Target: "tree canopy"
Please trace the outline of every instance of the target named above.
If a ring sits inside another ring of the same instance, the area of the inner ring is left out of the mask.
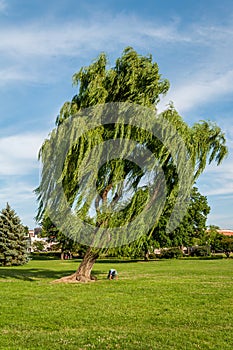
[[[169,81],[161,78],[157,63],[153,62],[151,55],[144,57],[128,46],[112,68],[108,67],[106,55],[102,53],[90,66],[81,68],[73,77],[73,82],[77,89],[77,93],[70,101],[65,102],[56,121],[56,127],[42,146],[40,156],[43,164],[42,181],[37,190],[39,202],[38,218],[42,217],[48,206],[52,209],[52,221],[61,215],[60,226],[66,215],[70,219],[64,224],[70,231],[75,227],[76,231],[82,230],[85,221],[86,236],[90,235],[89,229],[92,225],[93,236],[98,237],[98,244],[93,248],[91,243],[77,273],[71,277],[77,280],[82,276],[89,278],[92,266],[101,251],[107,247],[108,233],[110,229],[127,227],[127,232],[132,227],[131,223],[136,222],[137,231],[142,232],[150,218],[155,228],[164,205],[168,203],[172,209],[168,229],[175,228],[181,220],[179,213],[187,206],[186,202],[195,181],[205,168],[206,164],[215,161],[219,165],[227,153],[224,134],[216,124],[204,121],[189,127],[171,104],[161,115],[157,114],[156,106],[160,99],[169,89]],[[149,213],[145,220],[137,219],[142,217],[141,213]],[[120,229],[116,236],[121,240]],[[132,241],[136,237],[130,232]]]
[[[195,244],[197,240],[201,241],[206,235],[207,224],[206,226],[207,217],[210,211],[210,207],[207,201],[207,197],[202,195],[195,186],[194,186],[191,192],[190,197],[189,205],[185,214],[181,222],[177,228],[173,231],[168,233],[166,230],[166,223],[168,219],[171,214],[171,206],[168,205],[165,209],[157,225],[153,231],[151,235],[154,240],[159,243],[160,247],[183,246],[191,246]]]
[[[124,51],[122,56],[116,60],[115,66],[111,68],[108,67],[108,61],[105,53],[101,53],[97,59],[93,63],[86,67],[82,67],[78,72],[73,75],[73,83],[78,89],[78,93],[73,97],[71,101],[65,102],[56,121],[57,125],[61,124],[66,119],[75,116],[78,110],[110,102],[131,102],[151,108],[155,108],[160,99],[160,96],[165,94],[169,88],[169,83],[167,79],[163,79],[159,73],[159,68],[157,63],[153,62],[152,55],[144,56],[140,55],[129,46]]]

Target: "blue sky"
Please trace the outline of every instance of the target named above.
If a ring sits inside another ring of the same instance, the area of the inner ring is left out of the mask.
[[[5,207],[7,200],[17,212],[25,225],[31,228],[35,226],[34,218],[36,214],[37,204],[33,190],[39,184],[39,164],[37,160],[38,151],[44,139],[53,127],[57,115],[63,103],[71,98],[76,92],[72,84],[72,76],[82,65],[87,65],[104,50],[108,55],[111,66],[126,46],[133,46],[141,55],[151,53],[154,59],[159,65],[162,76],[170,81],[171,89],[160,105],[161,110],[171,99],[179,112],[189,124],[205,119],[217,122],[225,132],[228,141],[229,155],[220,167],[210,165],[198,181],[198,187],[202,194],[207,195],[211,210],[207,223],[217,225],[223,228],[233,229],[232,209],[233,205],[233,126],[233,1],[199,0],[194,1],[168,0],[141,1],[105,0],[100,1],[56,0],[0,0],[0,182],[0,208]]]

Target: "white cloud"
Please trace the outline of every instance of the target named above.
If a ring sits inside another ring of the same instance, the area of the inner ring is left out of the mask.
[[[222,164],[217,167],[216,165],[212,164],[205,169],[204,173],[200,177],[198,181],[198,187],[203,194],[209,196],[226,196],[233,195],[233,152],[230,148],[230,153],[228,157]]]
[[[45,137],[41,134],[21,134],[19,135],[9,136],[0,139],[0,176],[18,175],[29,174],[34,170],[39,168],[38,157],[38,151]]]
[[[5,0],[0,0],[0,13],[5,13],[6,7],[7,9],[7,4]]]
[[[0,138],[0,181],[1,185],[0,196],[0,209],[5,207],[6,203],[9,202],[9,203],[19,216],[24,224],[32,228],[35,227],[35,219],[37,209],[36,198],[34,191],[39,184],[39,178],[40,176],[39,171],[38,152],[44,140],[47,135],[40,133],[27,133],[23,134],[19,134],[6,137]]]
[[[59,70],[61,61],[66,59],[90,57],[90,52],[93,58],[101,51],[112,53],[122,49],[129,45],[142,49],[148,53],[159,49],[169,49],[172,56],[172,46],[177,54],[176,47],[188,49],[195,47],[199,53],[199,67],[196,57],[182,55],[170,60],[172,69],[176,70],[177,62],[174,60],[185,60],[186,68],[176,72],[176,81],[172,81],[172,87],[167,97],[163,102],[162,107],[170,100],[174,101],[175,107],[181,112],[188,111],[198,104],[207,103],[215,98],[233,91],[233,87],[231,83],[233,76],[233,66],[231,58],[233,53],[233,27],[229,25],[224,27],[202,26],[198,23],[180,30],[178,21],[169,22],[164,25],[158,20],[148,21],[138,16],[120,14],[116,15],[106,14],[94,14],[85,20],[79,18],[74,22],[49,22],[45,19],[41,22],[27,23],[19,27],[15,25],[2,27],[0,33],[0,49],[2,66],[1,77],[1,85],[15,81],[30,81],[49,80],[51,69],[53,75],[57,77],[56,63]],[[64,68],[70,64],[63,63]],[[221,61],[221,72],[219,67]]]
[[[8,179],[5,184],[7,185],[1,188],[0,197],[0,203],[4,203],[2,205],[7,202],[11,203],[13,202],[17,204],[23,203],[25,201],[31,201],[34,197],[35,199],[35,195],[33,192],[35,188],[27,183],[17,178],[11,178],[10,180]]]
[[[220,98],[225,95],[233,92],[233,69],[224,73],[220,76],[211,72],[207,78],[205,72],[200,71],[198,76],[193,78],[188,81],[183,81],[182,85],[178,85],[173,89],[170,90],[170,91],[162,103],[160,108],[162,108],[170,101],[174,101],[175,106],[179,112],[183,113],[199,106],[206,103]]]
[[[6,83],[17,82],[27,82],[38,81],[38,77],[36,73],[32,73],[28,71],[24,68],[20,66],[13,65],[11,66],[4,68],[6,69],[1,69],[0,72],[1,79],[0,82],[0,86],[5,86]]]
[[[38,184],[35,185],[27,183],[18,177],[7,178],[4,182],[4,186],[1,186],[0,197],[0,210],[5,207],[7,202],[8,202],[13,209],[14,209],[21,219],[23,223],[31,228],[35,227],[35,221],[34,219],[36,215],[37,206],[36,201],[36,197],[34,192],[35,188]]]
[[[183,113],[190,110],[194,107],[208,102],[225,95],[233,92],[233,69],[226,72],[219,76],[213,72],[206,76],[206,72],[200,71],[198,75],[193,77],[188,81],[179,82],[175,88],[172,88],[162,103],[160,109],[164,108],[165,105],[170,101],[174,101],[175,106],[179,112]]]
[[[32,228],[35,226],[35,222],[34,218],[36,215],[37,206],[36,201],[36,196],[34,192],[35,188],[39,185],[39,172],[38,151],[47,135],[40,133],[24,133],[26,134],[21,134],[0,138],[0,181],[1,185],[0,196],[0,209],[5,207],[7,201],[20,217],[24,224]]]
[[[181,56],[182,63],[179,67],[179,61],[174,61],[174,70],[175,72],[174,79],[171,83],[171,88],[165,99],[160,103],[159,110],[163,110],[169,101],[173,101],[176,108],[181,114],[193,110],[202,105],[207,105],[213,101],[219,100],[224,96],[232,96],[233,92],[233,64],[232,60],[233,52],[233,27],[232,23],[220,26],[204,26],[199,23],[194,23],[191,28],[186,28],[188,35],[191,40],[186,50],[180,49],[184,58]]]
[[[233,229],[233,226],[232,219],[228,212],[224,214],[215,213],[211,211],[208,217],[207,224],[210,225],[216,225],[220,227],[222,229]],[[224,206],[224,203],[223,204]]]
[[[84,20],[78,19],[74,22],[51,23],[44,20],[41,22],[27,23],[19,27],[18,25],[4,26],[0,27],[0,50],[2,66],[1,79],[1,84],[15,80],[21,80],[24,76],[26,81],[38,79],[47,79],[49,75],[48,70],[51,69],[55,61],[59,62],[63,59],[67,59],[89,57],[90,53],[95,57],[101,51],[105,51],[109,53],[115,52],[122,49],[128,45],[145,49],[149,52],[148,48],[155,48],[156,45],[163,45],[167,43],[186,42],[190,40],[188,36],[178,32],[175,23],[167,23],[165,26],[155,22],[144,21],[141,17],[120,15],[113,15],[104,13],[105,15],[97,16]],[[44,75],[38,72],[43,69]]]
[[[9,28],[3,27],[0,34],[0,50],[4,55],[8,55],[12,57],[16,55],[29,56],[48,56],[53,55],[76,56],[82,50],[102,49],[104,45],[114,48],[117,42],[126,46],[130,43],[135,44],[146,45],[145,41],[156,40],[160,42],[183,41],[191,40],[185,35],[179,34],[173,24],[162,25],[146,21],[134,16],[128,16],[120,15],[116,16],[106,15],[104,17],[86,20],[84,21],[78,20],[72,23],[41,23],[27,24],[20,28],[13,26]],[[143,42],[140,41],[144,38]]]

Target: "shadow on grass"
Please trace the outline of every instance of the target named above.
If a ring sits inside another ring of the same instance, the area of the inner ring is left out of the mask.
[[[58,279],[72,274],[77,270],[78,266],[82,259],[73,260],[69,260],[69,262],[73,262],[77,263],[71,271],[71,269],[63,270],[54,270],[47,268],[31,268],[26,265],[23,267],[16,266],[12,267],[0,267],[0,280],[9,280],[13,279],[26,281],[33,282],[43,279],[53,280]],[[130,260],[124,259],[114,259],[111,258],[107,259],[100,259],[96,261],[92,274],[98,278],[107,275],[108,271],[107,267],[105,271],[94,268],[101,264],[106,264],[111,265],[116,264],[120,264],[125,263],[123,264],[142,262],[149,263],[149,261],[134,259]],[[49,264],[49,262],[52,259],[47,259]],[[38,260],[36,259],[32,258],[32,260]],[[43,259],[38,259],[39,260],[45,260]],[[60,262],[62,260],[57,260]]]
[[[42,279],[48,279],[52,281],[52,280],[59,279],[59,278],[73,274],[75,271],[75,269],[71,270],[60,271],[56,271],[48,269],[32,268],[24,269],[26,268],[18,268],[20,267],[14,268],[9,267],[7,268],[0,268],[0,280],[9,280],[14,279],[32,282],[35,282]],[[100,275],[103,274],[103,271],[94,270],[93,273],[97,278],[99,274]]]
[[[74,270],[70,271],[55,271],[47,269],[32,268],[26,269],[17,268],[17,269],[12,268],[8,267],[10,268],[1,268],[0,271],[0,279],[6,279],[12,280],[10,279],[15,279],[34,282],[40,279],[51,279],[51,280],[60,278],[73,273],[75,272]]]

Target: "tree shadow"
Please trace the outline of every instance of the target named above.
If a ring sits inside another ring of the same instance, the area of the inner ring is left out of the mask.
[[[57,271],[49,269],[33,268],[26,269],[24,268],[13,268],[10,267],[6,268],[0,268],[0,280],[9,280],[9,281],[13,279],[31,282],[36,282],[39,280],[44,279],[53,280],[57,279],[73,274],[75,271],[75,269],[62,271]],[[93,273],[94,276],[103,275],[103,271],[98,270],[94,270]]]
[[[31,268],[27,269],[19,268],[14,268],[8,267],[10,268],[1,268],[0,271],[0,279],[10,280],[13,279],[35,282],[39,280],[40,279],[57,279],[64,276],[74,273],[74,270],[58,271],[51,270],[49,269]]]
[[[27,266],[22,268],[14,266],[15,267],[0,267],[0,280],[9,280],[9,281],[13,279],[31,282],[36,282],[41,279],[54,280],[73,274],[76,270],[77,266],[73,269],[61,270],[54,270],[47,268],[27,268]],[[108,269],[105,271],[98,269],[98,264],[105,264],[107,265],[128,263],[145,262],[144,260],[140,260],[136,259],[128,260],[123,259],[121,260],[117,259],[113,259],[101,259],[97,260],[95,264],[93,269],[92,274],[98,278],[103,279],[108,273]],[[81,260],[77,260],[78,264]]]

